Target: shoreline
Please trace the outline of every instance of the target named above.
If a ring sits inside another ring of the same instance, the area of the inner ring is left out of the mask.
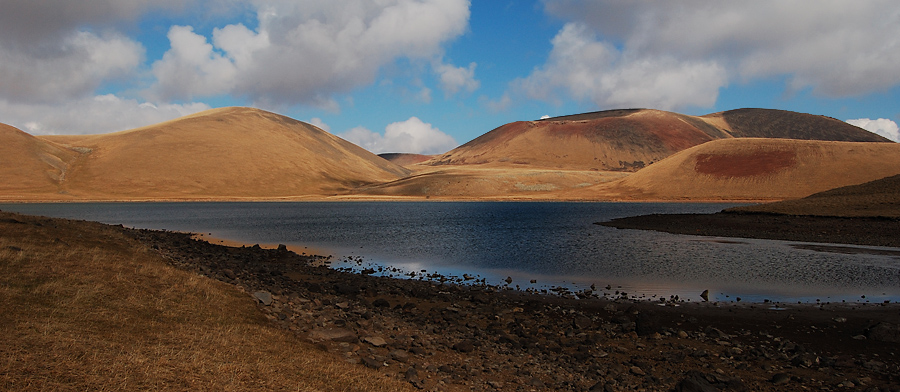
[[[721,212],[712,214],[656,214],[618,218],[594,224],[622,229],[650,230],[670,233],[716,237],[750,238],[819,243],[824,244],[844,244],[900,248],[900,236],[896,235],[900,227],[900,220],[892,218],[860,217],[793,216],[767,213],[727,212]]]
[[[827,304],[791,307],[778,311],[753,304],[657,303],[616,299],[573,299],[455,283],[397,279],[345,272],[321,266],[321,257],[295,253],[285,248],[229,247],[196,240],[190,233],[134,229],[107,225],[118,233],[133,238],[177,268],[223,282],[255,300],[261,313],[273,324],[331,356],[379,371],[384,377],[398,379],[420,389],[447,391],[479,390],[654,391],[715,389],[772,391],[802,389],[824,390],[870,388],[892,392],[900,389],[900,304]],[[1,213],[12,224],[34,221],[27,216]],[[54,219],[41,219],[42,225],[53,225]],[[90,222],[67,221],[76,225]]]
[[[859,386],[900,389],[900,304],[848,304],[790,305],[772,311],[773,304],[699,303],[667,303],[606,298],[578,300],[484,286],[380,277],[309,266],[310,259],[284,249],[229,248],[190,239],[187,234],[135,230],[136,238],[157,248],[177,266],[232,284],[256,298],[270,320],[323,350],[406,381],[423,390],[480,390],[670,390],[688,385],[707,385],[724,390],[776,390],[808,388],[818,390]]]

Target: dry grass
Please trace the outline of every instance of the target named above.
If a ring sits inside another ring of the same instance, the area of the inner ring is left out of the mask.
[[[228,285],[169,267],[160,257],[112,227],[91,223],[34,218],[2,213],[0,217],[0,315],[0,390],[207,390],[388,391],[408,389],[408,385],[386,379],[361,367],[349,364],[298,341],[293,335],[268,323],[249,296]]]
[[[900,174],[900,143],[876,143],[737,138],[712,141],[677,153],[619,181],[572,191],[570,195],[575,196],[615,199],[678,200],[768,200],[799,198],[834,188],[859,184],[885,177]],[[705,170],[704,160],[711,162],[714,170]]]

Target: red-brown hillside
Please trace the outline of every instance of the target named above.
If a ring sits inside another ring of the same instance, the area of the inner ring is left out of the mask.
[[[889,142],[885,138],[833,118],[779,110],[759,109],[740,109],[698,117],[656,110],[630,109],[597,112],[532,121],[520,121],[501,126],[445,154],[436,157],[424,164],[431,165],[470,165],[519,166],[581,170],[635,171],[680,151],[712,140],[740,137],[756,137],[836,141]]]
[[[750,138],[738,138],[713,141],[685,150],[616,182],[578,190],[578,194],[584,198],[686,200],[790,199],[803,197],[834,188],[859,184],[894,175],[900,174],[900,143],[869,143]]]

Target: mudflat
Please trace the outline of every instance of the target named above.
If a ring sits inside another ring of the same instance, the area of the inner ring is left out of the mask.
[[[194,239],[190,234],[106,226],[100,233],[123,245],[121,253],[137,247],[200,280],[223,285],[226,291],[255,302],[257,307],[228,309],[236,314],[264,315],[271,326],[281,328],[295,344],[318,348],[305,354],[310,358],[334,359],[370,370],[380,382],[398,381],[423,390],[550,390],[657,391],[680,390],[900,390],[900,304],[824,303],[817,305],[724,303],[688,303],[671,297],[649,302],[619,298],[597,298],[585,292],[556,296],[527,293],[494,286],[458,284],[440,276],[399,279],[328,269],[326,257],[293,253],[285,248],[227,247]],[[98,224],[2,214],[3,256],[20,252],[12,231],[27,227],[32,237],[58,238],[58,229],[96,233]],[[57,358],[33,346],[30,358],[34,368],[53,365]],[[85,355],[103,357],[103,345],[89,348]],[[116,271],[116,281],[129,281],[129,268]],[[171,309],[171,320],[179,320],[178,308]],[[0,384],[13,376],[0,372]],[[346,385],[322,388],[345,390]],[[264,353],[254,358],[265,363]],[[4,282],[4,291],[14,283]],[[75,241],[76,233],[64,240]],[[102,378],[91,384],[102,385]]]

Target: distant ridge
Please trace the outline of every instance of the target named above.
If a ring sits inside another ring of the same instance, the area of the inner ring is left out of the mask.
[[[377,155],[378,156],[389,161],[398,165],[403,166],[411,165],[419,163],[424,162],[434,157],[430,155],[415,154],[409,153],[382,153]]]
[[[878,135],[847,123],[830,117],[772,109],[744,108],[706,115],[701,117],[705,120],[716,123],[720,119],[726,122],[729,134],[738,138],[776,138],[810,140],[865,142],[890,142],[890,140]]]
[[[279,198],[342,193],[359,185],[395,180],[409,174],[407,170],[384,160],[361,148],[311,125],[280,115],[252,108],[223,108],[210,110],[151,126],[110,134],[79,136],[48,136],[41,138],[88,152],[69,168],[67,176],[60,186],[68,197],[76,199],[166,199]]]
[[[697,117],[656,110],[642,109],[620,109],[564,116],[533,121],[520,121],[503,125],[445,154],[440,155],[424,163],[428,165],[478,165],[609,171],[637,171],[682,150],[713,140],[735,138],[755,137],[814,140],[869,142],[889,142],[889,140],[875,134],[833,118],[772,109],[740,109]]]

